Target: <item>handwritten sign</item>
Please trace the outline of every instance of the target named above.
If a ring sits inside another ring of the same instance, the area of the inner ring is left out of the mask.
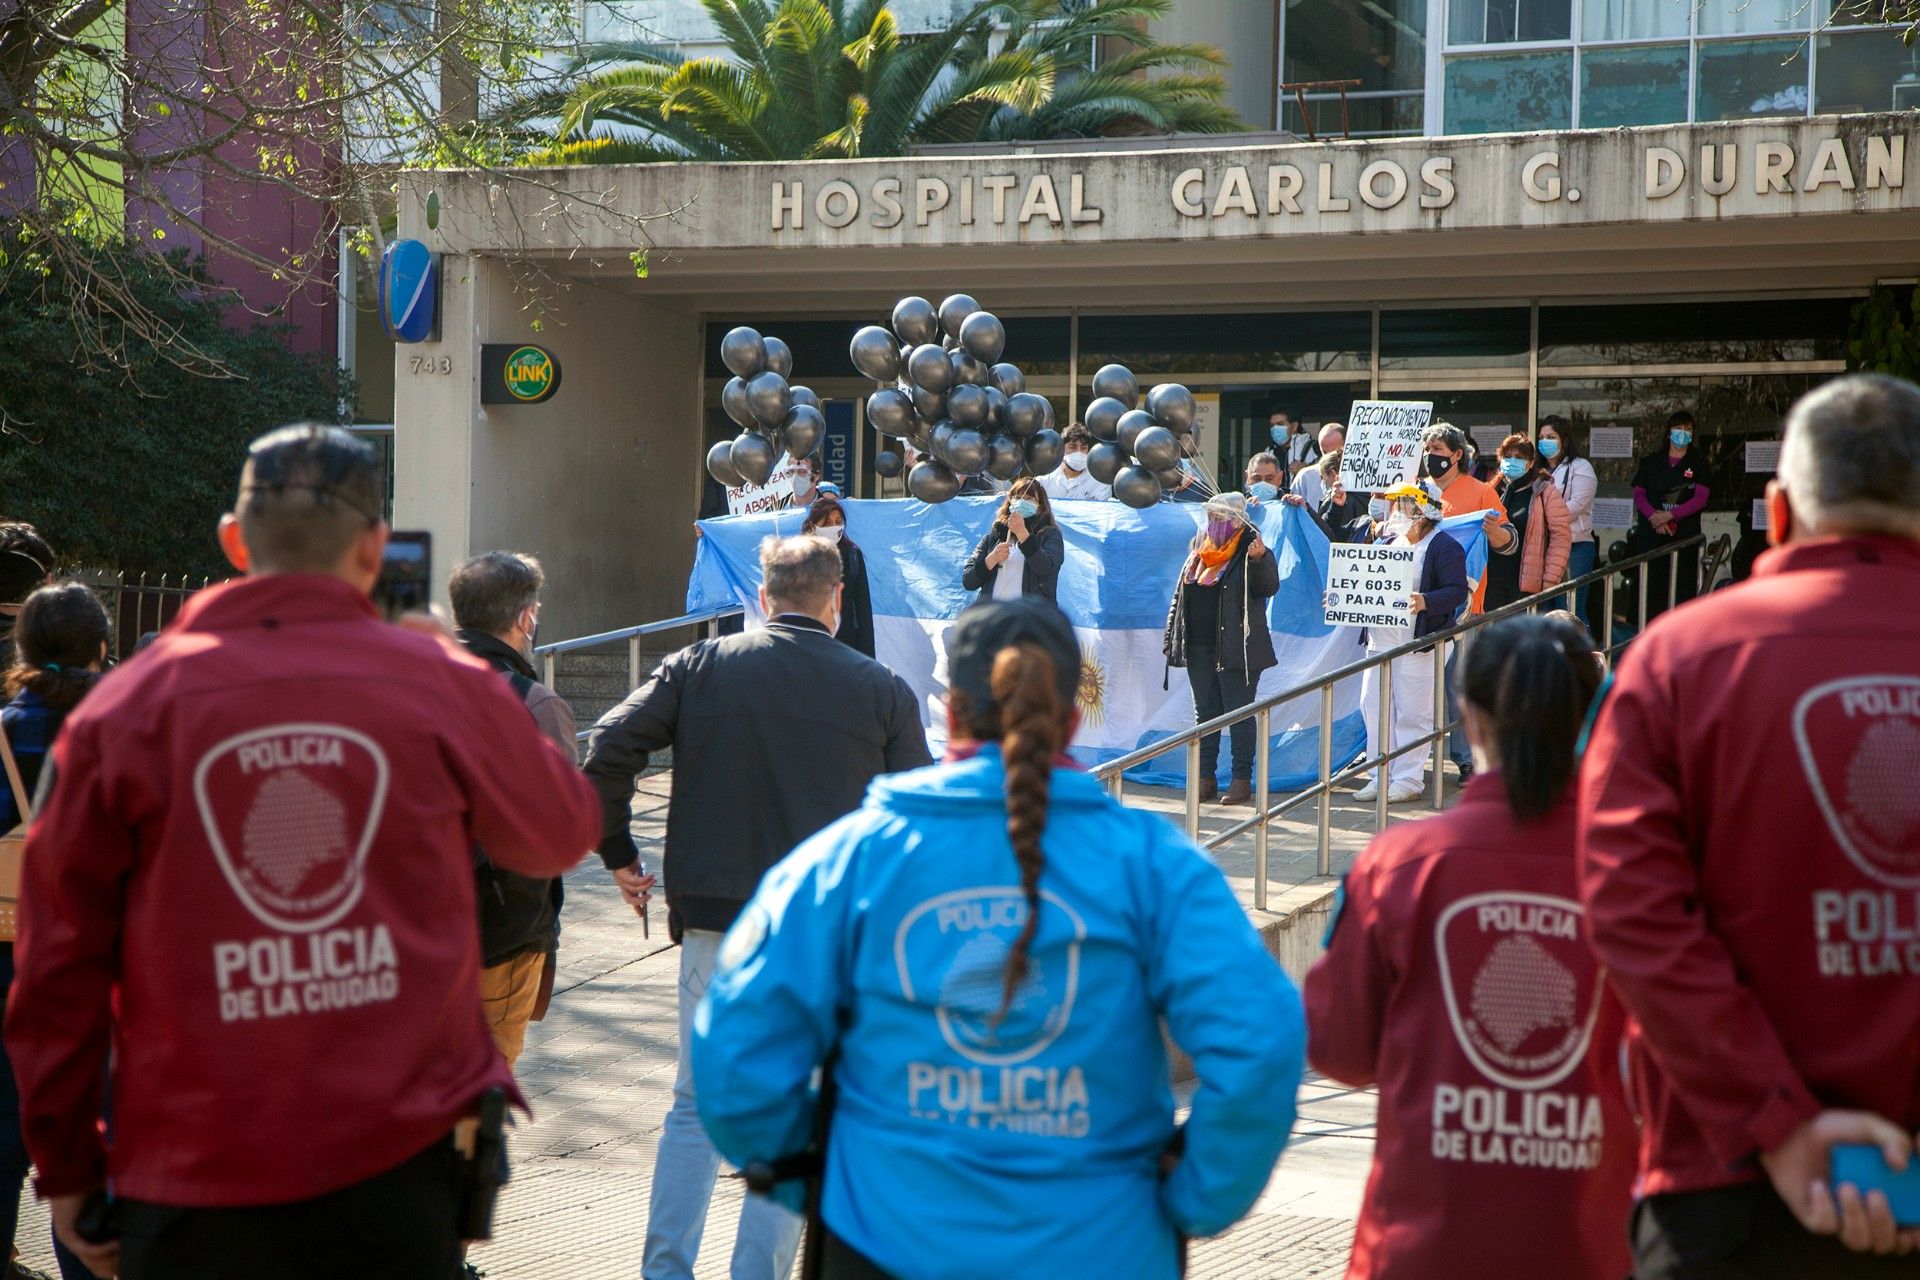
[[[1746,442],[1744,448],[1744,468],[1747,473],[1771,474],[1777,471],[1781,449],[1781,442],[1777,440],[1756,440]]]
[[[1634,504],[1631,498],[1597,498],[1592,502],[1591,513],[1592,523],[1596,528],[1611,529],[1630,529],[1634,522]]]
[[[793,489],[793,476],[810,471],[809,464],[783,454],[765,486],[748,485],[726,488],[729,515],[759,514],[781,508],[790,500]]]
[[[1414,546],[1337,544],[1330,545],[1326,592],[1322,603],[1326,624],[1363,626],[1371,628],[1411,628],[1410,596],[1416,588],[1418,549]]]
[[[1632,429],[1627,427],[1610,426],[1592,428],[1589,435],[1588,457],[1596,459],[1631,459],[1634,455]]]
[[[1377,493],[1414,480],[1418,475],[1422,453],[1421,436],[1432,419],[1432,402],[1356,401],[1352,405],[1341,460],[1339,480],[1348,492]]]

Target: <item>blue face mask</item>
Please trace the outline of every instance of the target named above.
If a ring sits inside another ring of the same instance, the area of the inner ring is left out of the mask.
[[[1524,475],[1528,468],[1527,463],[1523,459],[1515,457],[1502,458],[1500,465],[1501,472],[1507,479],[1517,479]]]
[[[1264,502],[1272,501],[1278,497],[1279,493],[1277,486],[1269,482],[1259,481],[1249,485],[1247,489],[1248,496],[1252,499]]]
[[[1270,438],[1273,444],[1283,446],[1287,444],[1290,434],[1290,427],[1274,425],[1270,427]]]
[[[1670,441],[1677,448],[1684,449],[1692,442],[1693,432],[1683,429],[1672,429],[1669,434]]]
[[[1009,508],[1011,513],[1017,515],[1023,519],[1031,519],[1038,514],[1038,504],[1028,499],[1018,499],[1011,502]]]
[[[1542,438],[1537,442],[1536,449],[1541,456],[1550,460],[1559,455],[1560,451],[1560,442],[1553,438]]]

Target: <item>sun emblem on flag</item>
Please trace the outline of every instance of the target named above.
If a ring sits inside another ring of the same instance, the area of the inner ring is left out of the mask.
[[[1107,679],[1105,671],[1091,646],[1083,645],[1076,704],[1080,711],[1083,723],[1092,726],[1099,726],[1104,719]]]

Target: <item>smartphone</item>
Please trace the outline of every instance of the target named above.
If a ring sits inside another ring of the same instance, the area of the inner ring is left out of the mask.
[[[373,591],[373,601],[389,621],[395,620],[405,613],[425,611],[431,602],[431,534],[426,531],[394,531],[389,536],[383,556],[381,570]]]
[[[1863,1193],[1877,1189],[1886,1194],[1895,1222],[1902,1227],[1920,1227],[1920,1158],[1911,1159],[1904,1172],[1897,1173],[1892,1170],[1877,1145],[1836,1145],[1831,1152],[1831,1185],[1852,1184]]]

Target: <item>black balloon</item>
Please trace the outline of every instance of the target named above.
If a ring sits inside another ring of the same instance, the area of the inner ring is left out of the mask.
[[[1144,411],[1136,409],[1128,411],[1122,415],[1116,427],[1118,443],[1131,454],[1135,452],[1135,445],[1139,437],[1148,429],[1155,425],[1153,419]]]
[[[1198,457],[1198,443],[1197,438],[1191,431],[1179,435],[1178,439],[1184,456],[1189,458]]]
[[[745,379],[749,379],[768,369],[768,352],[762,336],[751,327],[741,326],[730,330],[722,337],[720,350],[723,363],[731,372]]]
[[[1155,471],[1156,477],[1161,483],[1163,492],[1170,492],[1177,489],[1186,478],[1186,474],[1179,466]]]
[[[793,359],[791,350],[785,342],[777,337],[767,336],[763,340],[766,352],[767,367],[785,378],[790,378],[792,374]]]
[[[976,311],[962,322],[958,336],[961,347],[976,359],[988,364],[998,361],[1005,350],[1006,334],[1003,323],[992,314],[984,311]]]
[[[989,458],[989,449],[987,439],[981,432],[956,425],[947,439],[943,456],[956,472],[963,475],[974,475],[985,469]]]
[[[988,427],[996,432],[1005,430],[1005,412],[1009,397],[996,387],[990,385],[984,389],[989,404],[988,417]]]
[[[925,503],[933,504],[950,500],[960,489],[960,478],[945,463],[927,458],[915,465],[908,476],[907,487],[913,497]]]
[[[1150,390],[1147,400],[1147,410],[1155,419],[1176,432],[1192,431],[1197,409],[1195,398],[1185,385],[1168,383],[1157,385]]]
[[[742,427],[752,427],[757,424],[748,406],[745,391],[745,379],[735,375],[724,385],[722,393],[722,403],[724,411],[733,422]]]
[[[931,392],[914,385],[909,392],[916,414],[929,423],[937,421],[946,416],[945,409],[945,395],[941,393]]]
[[[790,410],[781,428],[782,441],[788,453],[795,458],[803,458],[813,453],[825,428],[825,419],[820,410],[808,405],[794,405]]]
[[[1117,474],[1113,483],[1114,496],[1131,508],[1144,509],[1152,506],[1160,500],[1163,490],[1161,482],[1154,472],[1139,466],[1127,466]]]
[[[957,429],[951,421],[943,419],[930,427],[926,433],[931,446],[930,451],[936,458],[947,462],[947,444]]]
[[[734,467],[731,460],[732,440],[723,440],[714,444],[709,450],[706,456],[706,465],[709,472],[717,482],[728,487],[739,487],[745,483],[744,479]]]
[[[1088,451],[1087,472],[1101,483],[1111,485],[1119,471],[1128,465],[1130,459],[1125,451],[1115,442],[1099,442]]]
[[[940,326],[947,336],[956,340],[959,338],[962,326],[967,318],[980,310],[979,304],[970,296],[963,294],[954,294],[943,300],[937,309]]]
[[[1111,363],[1101,367],[1094,375],[1091,384],[1095,397],[1109,397],[1121,401],[1126,408],[1131,409],[1137,406],[1139,394],[1138,382],[1133,374],[1125,367],[1116,363]]]
[[[917,296],[910,296],[897,301],[891,315],[891,328],[902,343],[912,346],[935,342],[939,335],[939,319],[933,305],[925,299]]]
[[[762,435],[750,431],[741,433],[731,444],[729,458],[731,465],[748,484],[758,486],[765,484],[775,463],[775,449]]]
[[[881,450],[874,455],[873,466],[876,474],[883,478],[893,478],[899,476],[904,468],[904,460],[899,453],[889,450]]]
[[[1023,438],[1032,436],[1044,429],[1046,402],[1044,398],[1033,393],[1022,392],[1009,397],[1004,414],[1005,428],[1010,434]]]
[[[1163,426],[1154,425],[1140,432],[1133,444],[1133,452],[1142,465],[1157,472],[1163,472],[1171,468],[1177,468],[1181,454],[1179,442],[1173,433]]]
[[[989,443],[989,459],[986,469],[988,474],[999,480],[1008,481],[1018,476],[1026,466],[1025,450],[1019,440],[1009,435],[1002,434],[993,436]]]
[[[1045,429],[1051,430],[1056,428],[1055,408],[1051,399],[1043,397],[1044,409],[1044,425]]]
[[[999,390],[1005,395],[1010,397],[1026,390],[1026,381],[1022,372],[1017,366],[1005,362],[992,365],[989,371],[989,385]]]
[[[963,383],[950,391],[947,397],[947,414],[955,424],[964,427],[978,429],[986,426],[990,409],[990,401],[986,390],[978,386]]]
[[[773,429],[783,422],[792,405],[791,393],[788,384],[782,375],[769,370],[752,377],[746,382],[745,393],[747,405],[756,423],[763,428]]]
[[[1083,421],[1089,432],[1098,440],[1113,441],[1119,437],[1117,428],[1120,418],[1130,410],[1124,403],[1112,397],[1099,397],[1087,405],[1083,415]]]
[[[912,398],[896,388],[889,387],[877,391],[868,397],[866,404],[866,420],[878,430],[889,435],[904,436],[912,430],[914,422],[914,404]]]
[[[900,350],[890,332],[878,326],[866,326],[857,331],[850,342],[849,353],[854,366],[862,375],[879,382],[892,382],[900,373]]]
[[[817,410],[823,407],[819,396],[809,387],[802,385],[792,385],[790,389],[791,402],[795,405],[809,405]]]
[[[1041,429],[1026,441],[1026,456],[1029,469],[1036,475],[1052,472],[1060,466],[1063,453],[1063,442],[1060,434],[1050,429]]]
[[[989,366],[976,359],[965,351],[957,349],[949,353],[949,361],[953,371],[953,385],[968,384],[983,387],[988,383]]]
[[[943,395],[954,383],[954,370],[946,352],[940,347],[930,344],[924,344],[915,348],[908,362],[908,375],[911,382],[922,390]]]

